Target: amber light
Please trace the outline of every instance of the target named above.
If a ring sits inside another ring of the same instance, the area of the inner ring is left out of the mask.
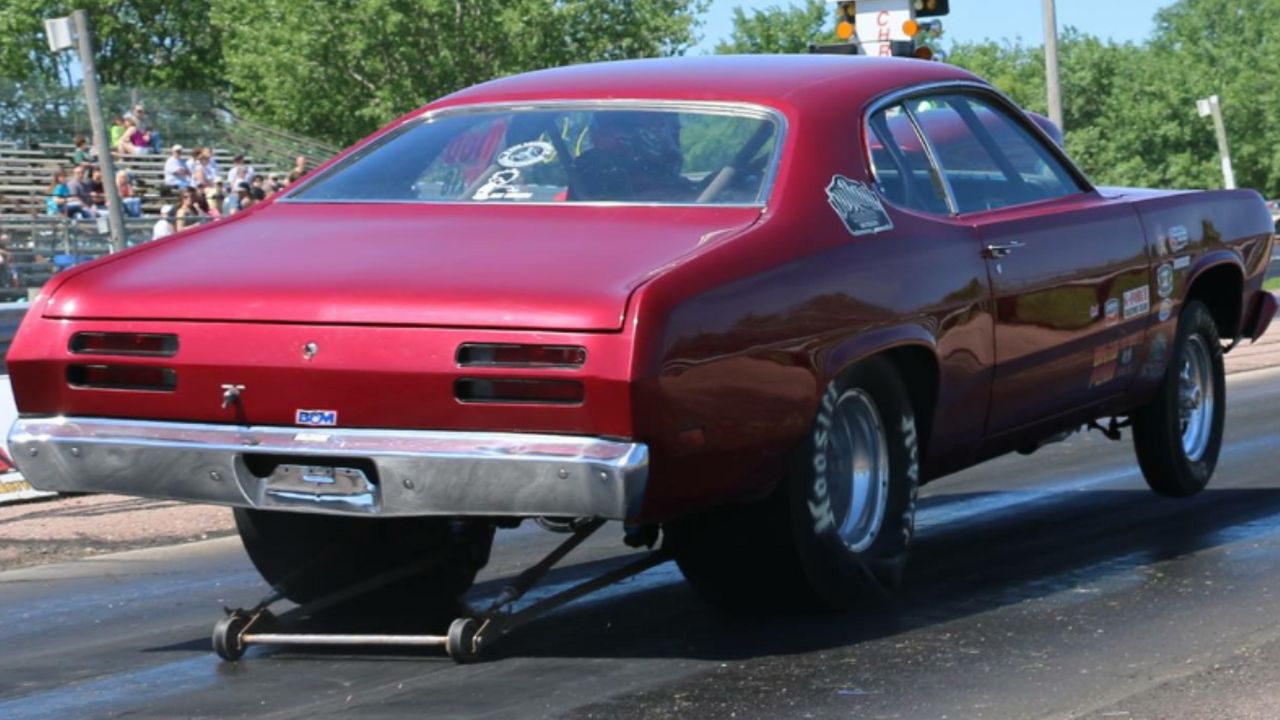
[[[69,351],[75,354],[90,354],[171,357],[176,354],[178,347],[177,335],[167,334],[91,332],[77,332],[70,338]]]
[[[584,387],[580,382],[571,380],[510,379],[487,379],[465,378],[455,381],[455,396],[459,401],[470,403],[493,402],[558,404],[582,404],[585,394]]]
[[[126,365],[71,364],[66,368],[67,382],[73,387],[95,389],[138,390],[169,392],[176,388],[177,377],[174,369],[144,366]]]
[[[904,33],[909,37],[914,37],[920,32],[920,24],[915,19],[908,19],[903,24],[902,28]]]
[[[457,357],[458,365],[465,367],[487,366],[504,367],[580,367],[586,362],[586,349],[579,346],[524,345],[508,344],[469,344],[459,346]]]
[[[842,40],[849,40],[854,34],[855,27],[854,24],[846,20],[843,20],[837,24],[836,29],[837,37]]]

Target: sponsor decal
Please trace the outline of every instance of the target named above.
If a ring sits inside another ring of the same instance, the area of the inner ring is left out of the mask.
[[[1148,313],[1150,309],[1150,297],[1149,286],[1144,286],[1123,292],[1123,318],[1127,320]]]
[[[1160,298],[1169,298],[1173,294],[1174,286],[1174,267],[1170,264],[1164,264],[1157,269],[1157,292]]]
[[[1094,304],[1090,306],[1089,312],[1089,316],[1091,320],[1099,318],[1100,312],[1100,305]]]
[[[313,409],[297,409],[295,415],[295,422],[297,425],[312,426],[335,426],[337,423],[337,410]]]
[[[1164,375],[1167,360],[1168,346],[1168,337],[1166,333],[1161,332],[1156,334],[1151,343],[1141,375],[1142,379],[1153,380],[1158,379]]]
[[[1120,300],[1117,298],[1110,298],[1105,305],[1105,322],[1108,324],[1113,324],[1119,321],[1120,317]]]
[[[535,140],[514,145],[499,153],[495,159],[498,164],[506,168],[523,168],[552,161],[556,154],[553,144],[548,142]]]
[[[1167,243],[1171,254],[1175,254],[1185,248],[1189,243],[1189,234],[1185,226],[1179,225],[1170,228],[1168,234]]]
[[[1173,265],[1174,270],[1179,270],[1188,268],[1191,263],[1191,256],[1183,256],[1175,259]]]
[[[1093,367],[1090,380],[1090,387],[1095,387],[1119,378],[1132,375],[1136,368],[1135,360],[1137,355],[1138,343],[1131,341],[1118,341],[1105,344],[1096,348],[1094,352]]]
[[[1158,317],[1160,322],[1165,322],[1169,320],[1172,315],[1174,303],[1172,299],[1165,299],[1159,304]]]
[[[876,193],[862,183],[836,174],[826,189],[829,204],[840,217],[845,226],[852,235],[857,236],[891,230],[894,226]]]
[[[331,436],[325,433],[305,432],[300,432],[295,434],[294,439],[296,442],[309,443],[325,443],[329,441]]]
[[[531,198],[533,193],[520,191],[512,185],[520,178],[520,170],[515,168],[506,168],[493,173],[483,185],[473,194],[472,199],[481,201],[492,200],[519,200]]]

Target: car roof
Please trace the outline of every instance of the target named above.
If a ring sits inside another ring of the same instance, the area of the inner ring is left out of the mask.
[[[860,105],[891,90],[918,84],[951,80],[981,81],[976,75],[944,63],[910,59],[812,54],[812,55],[719,55],[620,61],[568,66],[505,77],[468,88],[448,96],[432,106],[525,100],[578,99],[642,99],[747,102],[776,106],[802,107],[835,103]]]

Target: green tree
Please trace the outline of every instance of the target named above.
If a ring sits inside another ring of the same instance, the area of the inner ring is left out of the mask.
[[[785,7],[775,5],[760,9],[753,9],[749,15],[740,7],[734,8],[732,22],[733,28],[729,39],[719,42],[714,50],[718,53],[805,53],[810,43],[834,41],[834,6],[824,0],[804,0],[800,5]]]
[[[587,61],[682,54],[694,41],[698,14],[705,9],[706,0],[334,0],[322,4],[280,0],[218,0],[212,16],[224,33],[225,74],[232,87],[232,105],[255,119],[341,143],[353,141],[400,114],[457,89],[511,73]]]
[[[93,27],[98,73],[104,84],[206,90],[216,86],[222,80],[221,41],[218,30],[210,21],[212,0],[7,0],[0,3],[0,77],[19,79],[67,79],[71,54],[52,55],[48,50],[43,27],[43,19],[68,15],[75,9],[87,10]]]

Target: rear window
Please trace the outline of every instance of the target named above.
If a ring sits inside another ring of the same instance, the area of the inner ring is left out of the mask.
[[[690,110],[653,106],[581,105],[445,111],[409,123],[321,175],[290,195],[289,200],[321,202],[448,202],[452,203],[595,202],[721,205],[762,203],[776,168],[780,129],[775,117],[766,111],[741,107]]]

